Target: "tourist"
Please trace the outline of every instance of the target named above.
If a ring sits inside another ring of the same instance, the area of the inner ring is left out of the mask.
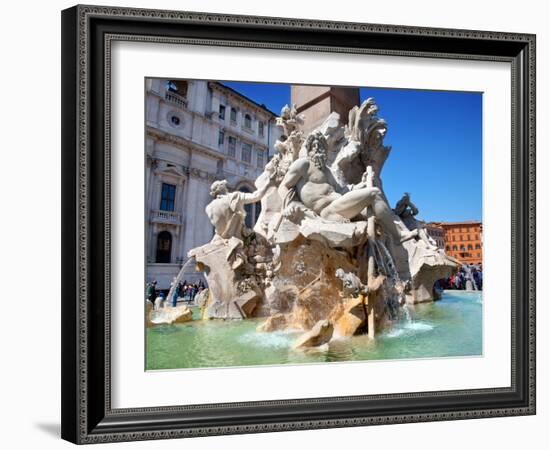
[[[158,297],[155,300],[154,305],[154,309],[157,310],[164,308],[165,300],[165,296],[164,292],[160,292]]]
[[[462,284],[462,274],[460,271],[456,274],[455,279],[455,289],[459,290],[463,289]]]
[[[194,302],[196,294],[197,294],[198,290],[198,286],[195,282],[192,287],[192,302]]]
[[[476,285],[478,290],[482,290],[482,271],[478,268],[479,269],[474,269],[473,273],[474,281]]]
[[[175,307],[177,306],[177,302],[180,292],[180,284],[174,282],[175,285],[173,294],[172,299],[172,306]]]
[[[157,282],[155,279],[152,283],[147,283],[146,290],[146,298],[152,303],[154,303],[156,296],[156,286]]]
[[[190,302],[191,295],[190,286],[189,284],[185,284],[184,296],[184,300],[188,302]]]

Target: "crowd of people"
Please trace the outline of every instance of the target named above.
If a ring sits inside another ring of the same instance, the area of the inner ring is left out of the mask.
[[[197,294],[206,288],[206,287],[202,280],[197,283],[191,283],[186,280],[178,283],[173,291],[172,298],[168,299],[174,307],[176,306],[178,301],[189,303],[194,303]],[[164,290],[157,289],[157,280],[154,280],[146,284],[146,298],[157,307],[157,305],[162,305],[167,300],[166,297],[169,293]],[[176,281],[175,279],[171,284],[170,291],[176,282]]]
[[[481,265],[463,265],[459,270],[459,271],[450,277],[441,279],[436,282],[436,289],[445,290],[483,290],[483,271]]]

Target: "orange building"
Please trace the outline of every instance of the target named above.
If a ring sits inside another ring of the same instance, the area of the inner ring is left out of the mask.
[[[468,264],[482,264],[483,255],[482,244],[482,222],[478,221],[465,221],[463,222],[442,222],[434,224],[444,229],[445,233],[445,251],[449,256],[453,257],[463,263]]]
[[[429,223],[425,225],[428,235],[434,240],[436,244],[439,249],[445,250],[445,230],[440,224],[436,223]]]

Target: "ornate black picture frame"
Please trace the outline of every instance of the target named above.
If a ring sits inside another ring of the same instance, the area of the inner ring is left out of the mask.
[[[89,6],[76,6],[62,12],[62,381],[62,438],[79,444],[90,443],[353,426],[535,414],[535,35],[525,34],[289,19]],[[110,45],[117,40],[284,49],[308,51],[353,53],[510,62],[512,69],[512,174],[512,298],[511,387],[501,388],[374,395],[129,409],[111,408],[110,300],[110,181]]]

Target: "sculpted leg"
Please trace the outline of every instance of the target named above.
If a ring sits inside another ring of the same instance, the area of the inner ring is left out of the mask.
[[[380,222],[385,230],[392,234],[393,237],[400,242],[403,242],[412,238],[418,235],[418,231],[416,230],[410,231],[403,222],[392,210],[382,196],[379,191],[375,198],[374,202],[370,205],[372,208],[375,216]]]
[[[411,232],[393,212],[387,204],[378,188],[375,187],[371,188],[363,188],[348,192],[330,204],[321,212],[321,216],[328,220],[338,220],[338,218],[352,219],[361,213],[361,211],[367,207],[372,207],[375,216],[380,222],[384,229],[391,233],[394,238],[401,242],[416,236],[418,232]]]
[[[378,188],[364,188],[348,192],[335,200],[320,213],[322,217],[328,220],[332,220],[332,217],[343,217],[346,219],[352,219],[358,215],[366,207],[371,205],[374,201],[376,197],[380,192]]]

